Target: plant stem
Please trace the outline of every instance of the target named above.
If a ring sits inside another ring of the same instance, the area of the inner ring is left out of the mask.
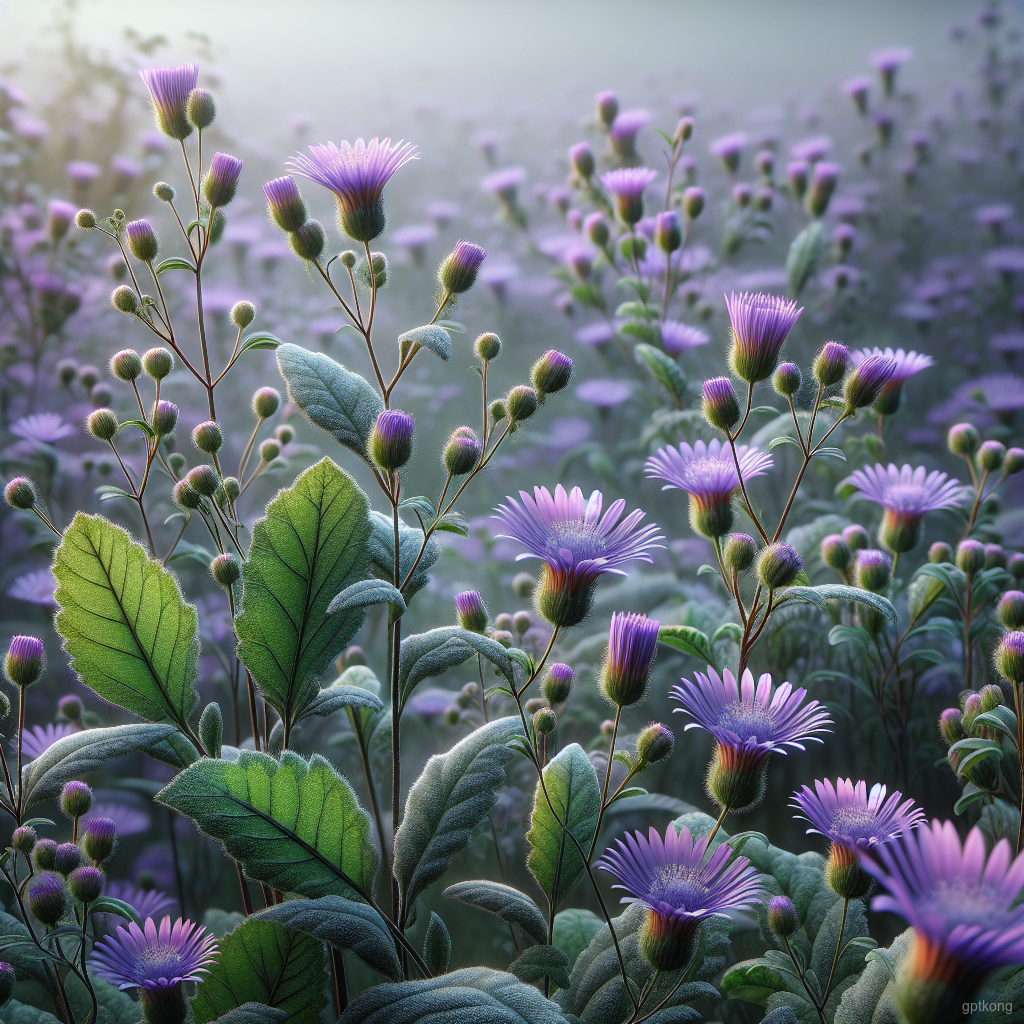
[[[708,838],[707,848],[710,849],[711,844],[720,828],[728,812],[729,808],[724,806]]]
[[[617,736],[622,710],[621,706],[617,706],[609,748],[608,757],[601,795],[598,818],[594,836],[588,854],[588,861],[592,858],[600,832],[604,814],[608,806],[606,802]]]
[[[850,899],[844,897],[844,902],[839,931],[834,955],[827,983],[823,992],[822,1001],[823,1006],[827,1003],[829,994],[831,990],[842,948],[842,942],[847,916]]]

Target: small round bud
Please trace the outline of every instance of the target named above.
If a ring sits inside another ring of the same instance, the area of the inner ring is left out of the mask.
[[[234,501],[239,497],[241,489],[240,483],[237,477],[225,477],[222,482],[222,486],[225,494],[229,501]]]
[[[676,129],[673,134],[673,142],[677,144],[683,142],[688,141],[692,136],[695,123],[693,116],[683,116],[677,123]]]
[[[5,677],[14,686],[24,688],[34,684],[41,676],[44,666],[44,647],[42,641],[36,637],[24,635],[17,635],[12,638],[4,658],[3,667]]]
[[[388,277],[388,262],[386,256],[379,252],[372,252],[369,266],[365,261],[361,261],[358,272],[361,280],[367,288],[375,287],[378,291],[386,285]],[[373,277],[371,281],[370,270],[372,266]]]
[[[75,843],[64,843],[57,846],[54,856],[54,868],[61,874],[66,876],[76,869],[82,863],[82,852]]]
[[[735,573],[745,572],[753,563],[756,551],[755,543],[751,537],[747,535],[736,533],[728,536],[723,549],[723,562],[728,570]]]
[[[1014,686],[1024,685],[1024,631],[1014,630],[1007,633],[1002,639],[995,652],[994,663],[997,673]]]
[[[704,208],[706,200],[704,190],[698,187],[689,187],[683,192],[682,201],[682,207],[687,218],[692,221],[696,219],[702,212]]]
[[[980,447],[977,453],[976,460],[979,467],[986,472],[995,472],[1001,469],[1006,451],[1005,447],[1000,441],[990,440],[984,442]]]
[[[663,252],[669,254],[679,249],[683,242],[683,233],[677,213],[671,209],[660,213],[655,217],[654,236],[655,245]]]
[[[63,814],[69,818],[74,819],[81,818],[91,810],[93,802],[93,795],[89,786],[81,781],[74,780],[66,783],[59,797],[60,808]]]
[[[981,445],[981,437],[976,428],[971,423],[959,423],[950,428],[947,437],[948,449],[952,454],[963,457],[974,457]]]
[[[610,127],[618,114],[619,110],[619,104],[617,96],[612,91],[604,91],[597,94],[595,99],[597,115],[601,123],[606,127]]]
[[[596,166],[594,155],[588,143],[582,142],[569,148],[569,156],[571,165],[580,178],[587,180],[593,175]]]
[[[82,848],[85,854],[96,864],[101,864],[113,854],[116,843],[116,825],[110,818],[100,817],[88,820],[82,839]]]
[[[75,222],[78,228],[85,230],[97,227],[97,219],[95,214],[92,210],[86,209],[80,209],[75,216]]]
[[[675,737],[672,731],[662,723],[655,722],[646,726],[638,735],[635,748],[635,759],[638,764],[647,767],[662,762],[671,756],[674,750]]]
[[[89,399],[94,408],[108,407],[113,399],[113,394],[110,388],[104,383],[100,383],[93,386],[90,390]]]
[[[214,121],[216,114],[216,105],[213,95],[209,90],[202,88],[193,88],[188,97],[185,110],[188,121],[194,128],[201,130],[210,126]]]
[[[133,382],[143,373],[143,367],[141,357],[133,349],[125,349],[116,353],[110,360],[110,371],[114,377],[125,382]]]
[[[529,613],[524,610],[516,612],[513,616],[513,627],[515,632],[521,636],[531,627],[532,621]]]
[[[823,539],[820,548],[821,559],[826,566],[840,573],[844,572],[853,558],[853,552],[840,534],[831,534]]]
[[[851,550],[856,552],[870,547],[871,541],[870,536],[865,528],[857,524],[853,524],[842,531],[842,538]]]
[[[89,433],[99,441],[110,441],[116,434],[119,428],[119,423],[116,415],[110,408],[103,408],[93,411],[88,417],[86,423]]]
[[[255,392],[252,399],[252,408],[256,417],[261,420],[266,419],[274,415],[280,406],[281,396],[277,390],[271,387],[263,387]]]
[[[253,322],[256,316],[256,307],[250,302],[243,300],[235,303],[230,312],[230,318],[233,325],[241,330],[243,330]]]
[[[990,543],[985,545],[985,568],[991,568],[998,567],[1005,568],[1007,558],[1005,550],[998,544]]]
[[[281,424],[275,430],[274,435],[283,447],[287,445],[294,439],[295,435],[294,428],[287,424]]]
[[[175,199],[176,193],[174,188],[168,183],[160,181],[156,183],[153,188],[153,194],[159,201],[170,203]]]
[[[162,380],[170,374],[174,366],[174,357],[166,348],[152,348],[143,355],[143,365],[147,374],[154,380]]]
[[[474,431],[468,427],[459,427],[451,435],[443,450],[442,459],[446,471],[455,477],[462,476],[472,471],[476,466],[482,452],[482,446]]]
[[[26,824],[15,829],[12,835],[11,842],[12,849],[23,854],[26,858],[30,856],[37,842],[38,837],[35,828]]]
[[[1014,552],[1008,556],[1007,563],[1007,570],[1014,579],[1019,581],[1024,578],[1024,554]]]
[[[523,385],[518,385],[510,390],[505,399],[508,416],[511,422],[515,424],[530,418],[537,410],[539,403],[538,394],[533,388]]]
[[[81,698],[73,694],[69,694],[60,698],[58,702],[58,710],[61,716],[72,722],[79,722],[85,709]]]
[[[364,649],[357,645],[352,645],[343,652],[343,663],[346,668],[357,665],[367,665],[367,660]]]
[[[600,248],[604,248],[610,237],[610,230],[607,221],[601,213],[593,213],[586,218],[583,225],[584,233],[591,242]]]
[[[512,620],[512,616],[508,613],[499,613],[494,620],[494,626],[496,630],[511,631],[513,623]]]
[[[66,358],[58,361],[55,368],[57,376],[63,386],[68,387],[77,379],[78,364],[73,358]]]
[[[36,493],[34,484],[28,477],[14,477],[4,486],[5,502],[11,507],[20,510],[28,510],[34,507],[36,500]]]
[[[856,584],[859,588],[873,592],[881,591],[888,584],[892,569],[892,562],[890,557],[883,551],[876,549],[863,549],[857,553],[854,565],[854,576]]]
[[[522,572],[515,575],[511,582],[511,588],[514,595],[522,600],[529,599],[533,594],[536,584],[536,580],[534,576],[526,572]]]
[[[48,872],[43,874],[31,883],[28,889],[28,902],[31,913],[43,925],[51,928],[57,925],[67,910],[68,894],[64,880],[58,875]]]
[[[9,1002],[13,995],[17,979],[15,969],[8,963],[0,961],[0,1009]]]
[[[161,437],[171,434],[177,424],[178,416],[178,407],[171,402],[161,399],[156,404],[153,412],[151,425],[155,433]]]
[[[775,370],[772,377],[772,384],[776,392],[783,397],[791,398],[799,391],[802,381],[801,371],[796,363],[788,362],[779,365]]]
[[[268,438],[261,443],[258,450],[261,461],[265,463],[271,463],[281,455],[281,446],[279,442],[276,438]]]
[[[570,698],[574,681],[574,673],[570,667],[562,663],[554,663],[548,669],[541,687],[544,697],[551,706],[563,704]]]
[[[202,495],[191,486],[186,478],[178,482],[173,489],[173,499],[176,504],[183,509],[188,510],[194,510],[200,508],[202,504]]]
[[[942,712],[938,721],[938,729],[940,736],[947,747],[951,746],[962,739],[966,738],[967,734],[962,721],[962,712],[957,708],[949,708]]]
[[[481,594],[476,591],[467,591],[456,595],[455,600],[456,615],[460,627],[475,633],[484,633],[488,627],[489,617],[487,609]]]
[[[544,353],[533,365],[531,369],[531,381],[539,398],[542,402],[548,394],[556,393],[564,389],[569,383],[573,369],[573,363],[570,358],[557,350],[551,349]]]
[[[1024,592],[1017,590],[1005,591],[1001,596],[997,605],[996,614],[1000,623],[1008,630],[1021,630],[1024,626]]]
[[[479,335],[475,342],[474,347],[477,357],[484,362],[489,362],[498,357],[501,350],[501,342],[497,334],[487,332]]]
[[[459,240],[453,250],[440,265],[438,272],[438,280],[445,292],[452,295],[461,294],[471,289],[475,282],[480,268],[486,257],[487,253],[485,249],[466,240]]]
[[[928,554],[928,563],[935,564],[952,563],[954,558],[953,548],[948,543],[939,541],[932,544],[929,549]]]
[[[201,495],[209,497],[215,494],[220,485],[220,479],[214,468],[209,465],[200,465],[190,470],[185,479],[189,486]]]
[[[206,421],[196,426],[193,431],[192,436],[193,443],[198,450],[211,455],[219,451],[223,444],[224,439],[220,426],[214,421]]]
[[[1003,461],[1003,473],[1008,476],[1017,474],[1024,470],[1024,448],[1016,447],[1010,447],[1006,452]]]
[[[814,379],[823,389],[839,383],[845,375],[849,359],[848,347],[839,342],[831,341],[825,344],[815,357],[812,367]]]
[[[82,904],[88,904],[98,899],[102,892],[104,883],[104,874],[98,869],[91,866],[80,866],[71,873],[67,880],[68,888],[73,898]]]
[[[475,701],[479,687],[476,683],[471,681],[464,686],[458,695],[457,702],[462,709],[469,708]]]
[[[511,632],[507,630],[496,630],[491,634],[491,638],[507,649],[513,647],[514,638]]]
[[[326,235],[322,224],[315,220],[308,220],[299,229],[289,234],[288,239],[289,244],[295,254],[304,260],[311,261],[318,259],[323,252],[326,244]],[[344,263],[344,252],[340,260]]]
[[[390,409],[380,413],[371,434],[369,441],[370,452],[375,463],[386,472],[392,472],[401,468],[408,462],[412,455],[415,424],[414,418],[402,410]]]
[[[489,410],[489,415],[495,422],[499,422],[505,418],[507,413],[506,404],[504,400],[500,399],[496,399],[490,403]]]
[[[704,381],[702,388],[702,411],[705,418],[710,425],[727,433],[738,423],[740,416],[739,402],[731,381],[726,377],[716,377]]]
[[[58,845],[54,840],[47,838],[42,838],[36,843],[33,849],[32,856],[33,862],[36,868],[41,871],[51,871],[54,869],[56,852]]]
[[[558,718],[556,714],[552,709],[545,707],[536,711],[533,716],[532,721],[535,732],[540,735],[547,735],[554,731],[558,723]]]
[[[356,252],[352,250],[346,250],[339,254],[338,258],[343,267],[350,270],[354,268],[358,260],[358,256]]]
[[[235,557],[229,553],[223,553],[216,556],[210,564],[210,572],[216,583],[223,587],[228,588],[240,578],[240,567]]]
[[[110,300],[114,308],[123,313],[131,315],[137,313],[139,309],[139,300],[137,295],[133,288],[127,285],[120,285],[112,291]]]
[[[795,548],[784,542],[776,542],[763,549],[758,557],[757,568],[758,577],[767,589],[772,590],[791,585],[803,568],[803,560]]]
[[[307,221],[307,210],[294,179],[290,175],[272,180],[263,185],[263,191],[267,201],[269,214],[276,225],[283,230],[290,233],[299,231]]]
[[[800,930],[799,916],[793,903],[787,896],[777,896],[770,900],[768,911],[768,923],[773,934],[780,938],[789,938]]]
[[[610,738],[614,730],[615,726],[614,720],[606,719],[600,725],[600,731],[603,737]]]
[[[78,377],[79,381],[85,389],[89,390],[97,384],[100,378],[100,371],[94,366],[90,364],[85,364],[80,367],[78,371]]]
[[[212,158],[209,169],[202,182],[202,194],[212,209],[228,205],[234,198],[243,164],[242,161],[228,154],[218,152]],[[211,221],[211,237],[216,229]]]
[[[126,237],[130,251],[135,258],[145,263],[150,263],[157,257],[159,250],[159,242],[153,226],[148,220],[141,219],[127,223],[125,229]]]
[[[985,564],[984,546],[976,540],[967,539],[958,544],[955,554],[955,563],[958,568],[967,575],[971,576],[983,569]]]

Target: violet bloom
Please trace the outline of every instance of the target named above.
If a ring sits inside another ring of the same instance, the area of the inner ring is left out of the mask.
[[[386,218],[382,197],[384,187],[397,170],[416,157],[414,144],[400,141],[392,145],[389,137],[382,140],[375,137],[367,143],[361,137],[353,145],[343,140],[339,148],[330,142],[309,147],[309,156],[298,154],[286,163],[290,170],[322,185],[334,193],[337,203],[339,222],[342,231],[357,241],[367,243],[381,234],[385,228]]]
[[[609,409],[622,404],[630,399],[632,395],[632,388],[628,382],[619,380],[595,378],[582,382],[574,391],[580,400],[599,410]]]
[[[41,444],[52,444],[62,439],[78,432],[78,428],[64,422],[58,413],[36,413],[16,420],[9,428],[10,432],[16,436]]]
[[[636,158],[635,142],[636,134],[652,119],[647,111],[640,109],[632,109],[619,112],[609,129],[609,139],[615,153],[623,160],[631,160]]]
[[[871,79],[866,76],[857,76],[844,83],[843,89],[853,102],[859,114],[866,115],[868,108],[868,97],[871,84]]]
[[[742,151],[748,141],[746,133],[738,132],[722,137],[711,142],[709,146],[710,153],[719,159],[727,171],[731,174],[735,173],[738,168]]]
[[[99,177],[100,169],[98,165],[89,161],[73,160],[66,165],[66,173],[74,188],[81,190],[85,190]]]
[[[26,759],[33,759],[41,755],[59,740],[76,732],[75,727],[67,723],[41,725],[36,725],[26,728],[23,735],[23,751]],[[12,747],[16,749],[16,737],[12,742]]]
[[[175,905],[175,900],[157,889],[144,889],[124,880],[108,881],[104,894],[108,897],[119,899],[134,908],[141,918],[154,918],[171,910]]]
[[[796,143],[791,147],[790,152],[794,160],[806,161],[812,163],[822,160],[827,156],[833,141],[827,136],[819,136],[802,140]]]
[[[1024,855],[1014,858],[1008,840],[999,839],[986,859],[985,841],[980,828],[972,828],[962,846],[954,823],[935,820],[892,843],[860,852],[860,863],[887,891],[872,900],[872,910],[894,913],[906,919],[914,930],[914,939],[897,981],[896,1002],[909,1024],[958,1019],[960,1005],[971,997],[984,976],[996,967],[1024,964],[1024,905],[1015,905],[1024,884]]]
[[[168,137],[181,141],[192,133],[193,128],[186,115],[188,97],[197,84],[199,69],[197,62],[181,66],[168,68],[142,69],[140,74],[152,100],[157,126]]]
[[[692,447],[683,441],[678,447],[668,446],[659,450],[646,461],[645,468],[648,476],[666,481],[663,490],[676,488],[686,491],[690,497],[689,509],[690,523],[695,532],[709,539],[715,539],[728,533],[733,523],[732,495],[741,483],[731,449],[724,447],[717,437],[708,444],[699,439]],[[764,474],[773,464],[772,456],[752,447],[739,446],[736,453],[743,479],[747,480]]]
[[[934,364],[935,360],[930,356],[911,350],[887,348],[883,350],[876,347],[872,349],[862,349],[852,352],[850,357],[853,365],[857,366],[867,358],[873,355],[891,358],[896,364],[892,375],[883,387],[875,405],[876,411],[883,415],[892,415],[897,410],[903,386],[911,377]]]
[[[706,331],[691,325],[675,321],[663,321],[660,326],[660,332],[663,349],[670,355],[677,356],[683,352],[709,343],[711,337]]]
[[[962,501],[963,489],[959,481],[948,477],[946,473],[935,471],[928,473],[924,467],[913,468],[907,463],[901,469],[890,463],[887,467],[881,464],[858,469],[848,477],[848,482],[858,490],[861,496],[882,506],[883,516],[878,538],[891,552],[900,553],[911,550],[919,540],[921,523],[926,513],[956,506]]]
[[[846,405],[843,415],[848,416],[858,409],[873,405],[878,399],[896,371],[897,363],[895,358],[879,353],[873,353],[862,360],[847,376],[843,386],[843,395]]]
[[[426,248],[437,235],[437,230],[433,224],[422,224],[418,225],[411,225],[393,231],[390,236],[393,243],[404,250],[408,255],[413,263],[418,266],[422,265]]]
[[[602,517],[604,496],[596,489],[587,500],[578,486],[568,493],[558,484],[553,495],[544,487],[534,487],[534,497],[520,490],[521,504],[510,498],[496,510],[505,530],[500,537],[519,541],[528,549],[516,559],[537,558],[544,560],[543,580],[537,596],[537,608],[552,625],[575,626],[589,613],[597,580],[604,573],[625,574],[621,566],[634,559],[651,562],[650,551],[663,539],[655,525],[640,526],[645,514],[639,509],[623,517],[625,500],[614,501]]]
[[[894,92],[896,74],[899,68],[913,56],[913,51],[903,47],[888,47],[871,54],[867,60],[876,68],[882,81],[884,91],[886,96],[891,96]]]
[[[736,375],[751,385],[767,378],[774,372],[782,345],[803,309],[797,308],[796,303],[781,297],[763,293],[733,293],[725,299],[731,323],[732,343],[729,361]]]
[[[703,836],[695,840],[687,827],[678,831],[669,823],[663,839],[653,827],[646,838],[641,832],[626,836],[603,854],[597,866],[615,876],[620,883],[612,887],[626,891],[621,903],[637,904],[648,911],[640,936],[641,953],[656,969],[672,971],[684,966],[692,954],[692,940],[701,921],[714,916],[727,916],[728,911],[748,908],[762,896],[762,885],[755,870],[744,856],[735,856],[727,844],[720,844],[705,862],[710,836]]]
[[[623,223],[630,227],[634,226],[643,216],[643,193],[658,176],[657,172],[649,168],[638,167],[636,168],[622,168],[611,171],[601,176],[600,180],[612,196],[618,214]]]
[[[602,694],[618,708],[634,705],[645,696],[648,682],[657,651],[660,623],[640,613],[614,613],[611,620],[607,653],[601,669],[599,683]]]
[[[525,180],[526,174],[524,169],[516,167],[498,169],[484,177],[480,183],[481,190],[492,195],[507,207],[514,207],[517,201],[518,187]]]

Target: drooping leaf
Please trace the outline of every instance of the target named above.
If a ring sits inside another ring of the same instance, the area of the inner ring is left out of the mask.
[[[815,220],[798,234],[792,242],[786,259],[785,268],[791,291],[797,297],[817,270],[825,247],[824,226],[820,220]]]
[[[24,805],[26,809],[44,800],[56,798],[66,783],[101,767],[110,761],[128,754],[148,749],[175,732],[175,727],[168,724],[133,723],[119,726],[84,730],[61,738],[26,766],[24,772]]]
[[[442,549],[436,538],[431,537],[417,562],[423,542],[423,531],[409,526],[399,520],[399,566],[403,582],[412,570],[412,576],[403,591],[407,599],[415,595],[428,581],[428,572],[440,556]],[[394,535],[392,518],[376,511],[370,511],[371,534],[367,546],[374,575],[381,579],[392,582],[394,578]]]
[[[279,348],[284,343],[276,336],[268,332],[263,331],[259,331],[250,334],[242,339],[242,343],[239,348],[239,354],[249,351],[256,350],[270,350]]]
[[[305,933],[338,949],[350,952],[372,969],[393,980],[402,980],[402,970],[393,939],[379,914],[369,905],[352,901],[340,896],[327,896],[317,899],[297,899],[289,900],[253,915],[251,920],[270,920]]]
[[[420,346],[428,349],[444,361],[449,361],[451,354],[451,337],[446,329],[436,324],[430,324],[414,328],[401,334],[398,339],[400,353],[403,359],[413,346]]]
[[[884,615],[888,620],[894,623],[898,622],[898,613],[890,601],[879,594],[858,588],[839,584],[825,584],[813,587],[803,586],[791,586],[776,594],[780,600],[795,600],[813,604],[821,610],[827,608],[825,601],[832,600],[865,604]]]
[[[662,625],[659,630],[658,638],[660,642],[697,658],[714,667],[716,663],[712,646],[706,634],[695,627],[680,625]]]
[[[331,615],[339,611],[362,609],[378,604],[393,604],[401,615],[406,609],[406,601],[393,585],[378,579],[365,579],[349,585],[332,599],[327,608],[326,614]]]
[[[102,517],[78,512],[64,534],[52,570],[58,584],[54,597],[59,609],[54,622],[79,678],[102,698],[152,722],[171,721],[187,732],[188,723],[199,698],[194,685],[199,648],[196,609],[185,602],[176,579],[159,561],[151,559],[126,531]]]
[[[438,975],[446,972],[450,962],[452,947],[452,942],[450,934],[442,919],[432,911],[424,939],[423,950],[423,960],[432,975]]]
[[[571,963],[575,963],[578,956],[590,943],[604,925],[604,921],[590,910],[570,908],[560,912],[555,916],[552,942],[566,953]]]
[[[318,940],[274,922],[250,918],[240,924],[233,932],[219,940],[216,961],[210,968],[210,973],[197,987],[192,1005],[196,1024],[207,1024],[248,1002],[258,1002],[285,1011],[288,1024],[319,1024],[320,1013],[326,1004],[323,989],[327,979],[323,946]]]
[[[550,978],[556,988],[569,988],[571,964],[566,953],[555,945],[540,944],[528,948],[509,966],[509,971],[522,981],[529,983],[539,981],[546,976]]]
[[[330,601],[352,583],[365,578],[370,567],[366,547],[370,532],[367,498],[351,477],[327,457],[303,472],[289,489],[282,490],[267,506],[266,515],[255,523],[248,559],[242,567],[243,592],[242,607],[235,623],[239,639],[238,654],[255,679],[266,700],[280,714],[287,735],[319,692],[319,677],[348,644],[363,623],[364,608],[358,607],[326,615]]]
[[[579,744],[573,743],[562,749],[543,769],[543,786],[538,782],[527,840],[531,847],[527,864],[552,906],[558,906],[577,882],[584,869],[584,863],[578,848],[565,834],[558,821],[562,821],[584,851],[588,851],[595,834],[600,809],[601,791],[594,765]]]
[[[786,982],[783,977],[762,958],[741,961],[729,968],[720,982],[724,994],[762,1007],[772,993],[787,989]]]
[[[433,1023],[440,1020],[485,1022],[489,1024],[566,1024],[557,1005],[544,997],[537,989],[518,980],[514,975],[484,967],[470,967],[434,978],[375,986],[352,1002],[339,1019],[338,1024],[416,1024],[421,1021]]]
[[[253,1002],[247,1002],[217,1018],[214,1024],[284,1024],[288,1019],[288,1014],[286,1010],[261,1003]]]
[[[637,362],[645,366],[654,378],[678,403],[685,397],[686,379],[675,360],[659,349],[652,345],[641,342],[634,347],[634,356]]]
[[[283,344],[277,350],[278,366],[286,382],[290,399],[313,424],[327,431],[342,445],[369,462],[367,440],[379,414],[383,409],[383,402],[377,391],[361,376],[350,371],[326,355],[312,352],[293,344]]]
[[[360,808],[351,787],[320,754],[307,762],[293,752],[284,750],[279,763],[266,754],[242,750],[236,763],[203,759],[181,772],[155,798],[192,819],[202,832],[222,842],[227,852],[240,863],[249,877],[280,890],[312,898],[329,895],[363,898],[370,894],[379,856],[371,840],[369,816]]]
[[[306,708],[303,717],[317,716],[326,717],[343,708],[366,708],[377,713],[383,709],[383,705],[379,698],[364,688],[337,682],[332,686],[320,691],[319,695],[312,700]]]
[[[181,269],[195,273],[195,266],[189,261],[181,257],[170,257],[161,261],[156,267],[156,274],[160,275],[170,270]]]
[[[515,754],[509,742],[523,733],[519,717],[509,716],[484,725],[459,742],[448,753],[432,756],[410,789],[402,822],[395,837],[394,856],[394,873],[400,884],[404,909],[407,913],[419,895],[449,868],[453,855],[468,844],[473,830],[485,819],[495,801],[495,790],[505,780],[503,767]]]
[[[443,891],[444,896],[495,915],[507,923],[519,925],[525,933],[539,943],[547,942],[547,925],[541,910],[527,894],[507,885],[487,880],[469,880],[450,886]]]

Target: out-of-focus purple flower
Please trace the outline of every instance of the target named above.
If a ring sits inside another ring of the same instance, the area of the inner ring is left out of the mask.
[[[460,206],[453,202],[447,201],[434,201],[427,204],[426,209],[426,213],[434,222],[438,229],[443,229],[460,214]]]
[[[12,598],[47,607],[56,607],[54,596],[56,581],[49,569],[43,569],[24,574],[16,578],[8,589],[7,595]]]
[[[141,164],[127,157],[120,155],[114,155],[109,163],[113,180],[112,184],[114,192],[123,192],[132,184],[142,171]]]
[[[790,150],[791,156],[796,160],[801,160],[813,163],[824,159],[828,154],[833,141],[827,136],[817,136],[799,141],[792,146]]]
[[[619,111],[609,129],[609,140],[615,152],[620,158],[629,160],[636,158],[635,139],[640,129],[650,122],[651,116],[646,110],[638,109]]]
[[[186,115],[186,107],[189,95],[197,85],[199,69],[197,62],[175,67],[147,69],[140,70],[140,75],[149,92],[153,104],[157,127],[168,137],[181,141],[192,133],[193,128]]]
[[[583,382],[576,387],[575,392],[577,397],[582,401],[598,409],[605,409],[612,408],[629,400],[632,396],[632,388],[630,384],[620,380],[595,378]]]
[[[124,880],[108,881],[105,891],[106,896],[123,901],[133,907],[142,918],[155,918],[170,911],[175,907],[176,901],[157,889],[144,889]]]
[[[1001,247],[989,251],[983,258],[983,265],[988,269],[1009,277],[1016,274],[1024,273],[1024,248],[1016,247]]]
[[[69,162],[66,166],[66,173],[74,188],[81,190],[88,188],[98,177],[100,173],[99,166],[89,161],[75,160]]]
[[[891,97],[895,88],[896,73],[901,66],[912,58],[914,52],[908,48],[895,46],[881,49],[869,55],[868,62],[875,67],[881,78],[885,95]]]
[[[774,372],[782,345],[803,309],[797,307],[795,302],[771,294],[746,292],[727,296],[726,303],[731,323],[732,344],[729,361],[736,375],[751,385],[767,378]]]
[[[1011,205],[1002,203],[996,203],[980,206],[974,212],[974,218],[981,225],[994,231],[1001,229],[1014,215],[1014,209]]]
[[[843,91],[851,98],[858,112],[863,115],[867,113],[868,105],[868,98],[872,79],[866,76],[858,76],[846,81],[843,86]]]
[[[360,138],[353,145],[343,139],[340,147],[330,142],[309,147],[309,155],[298,154],[286,163],[290,170],[322,185],[334,193],[337,202],[340,225],[343,231],[357,241],[369,242],[384,231],[386,220],[382,197],[384,187],[397,170],[416,157],[415,145],[400,141],[392,145],[389,137],[381,140],[376,137],[367,142]]]
[[[668,354],[676,356],[685,351],[708,344],[710,340],[710,334],[700,328],[687,324],[675,321],[663,321],[660,326],[660,334],[663,347]]]
[[[615,328],[613,324],[603,321],[596,321],[577,330],[574,334],[575,339],[582,344],[590,346],[597,346],[613,340],[615,333]]]
[[[64,438],[80,432],[75,426],[64,422],[58,413],[36,413],[16,420],[9,428],[11,433],[26,440],[46,444],[52,444]]]
[[[58,243],[66,234],[74,220],[77,209],[75,205],[59,199],[53,199],[48,204],[46,227],[47,234],[51,242]]]
[[[742,152],[748,141],[747,133],[737,132],[719,138],[711,142],[709,146],[709,152],[720,160],[727,171],[731,174],[735,173],[738,168]]]
[[[26,758],[33,759],[41,755],[59,740],[77,731],[71,724],[65,723],[41,725],[36,725],[26,728],[23,737],[23,750]],[[16,744],[16,739],[12,742]]]
[[[123,803],[99,802],[94,804],[90,812],[83,820],[86,827],[91,820],[99,817],[108,818],[114,822],[119,836],[124,836],[144,833],[149,829],[152,823],[151,817],[145,812],[129,804]]]
[[[511,207],[516,204],[519,185],[525,180],[526,172],[523,168],[517,167],[500,168],[485,176],[480,183],[481,190],[492,195],[505,205]]]
[[[903,385],[913,376],[934,364],[935,360],[930,356],[912,350],[908,351],[901,348],[894,351],[890,348],[882,349],[877,348],[869,349],[865,348],[851,352],[850,357],[852,366],[857,366],[870,356],[877,355],[893,359],[896,365],[893,374],[883,388],[875,405],[876,411],[883,415],[892,415],[897,409]]]
[[[426,248],[437,235],[437,228],[431,224],[417,224],[397,229],[391,232],[390,237],[392,242],[407,253],[414,264],[422,265]]]
[[[658,176],[657,172],[649,168],[637,167],[613,170],[601,176],[602,183],[612,196],[619,217],[627,225],[631,227],[643,217],[643,193]]]

